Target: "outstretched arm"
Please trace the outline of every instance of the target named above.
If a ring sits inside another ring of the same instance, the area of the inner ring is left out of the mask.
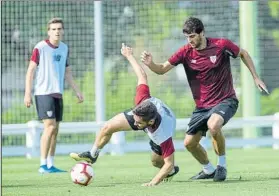
[[[151,53],[144,51],[141,56],[141,61],[147,66],[154,72],[160,75],[162,75],[164,74],[170,70],[174,67],[169,61],[167,61],[163,63],[156,64],[153,62]]]
[[[157,185],[161,182],[162,182],[165,177],[173,170],[174,166],[174,153],[171,154],[171,155],[165,158],[164,159],[164,163],[163,167],[162,167],[154,178],[148,183],[143,184],[143,186],[153,186]]]
[[[268,90],[266,86],[262,80],[261,80],[256,72],[256,70],[252,59],[247,51],[243,49],[240,49],[239,55],[237,56],[240,56],[242,61],[243,61],[243,62],[247,67],[251,73],[252,76],[254,80],[256,85],[262,93],[263,89],[267,94],[269,94]]]
[[[138,85],[142,84],[146,84],[147,86],[147,77],[146,73],[141,65],[139,65],[133,55],[132,48],[131,48],[127,46],[123,43],[122,44],[121,53],[129,62],[132,66],[135,73],[138,79]]]

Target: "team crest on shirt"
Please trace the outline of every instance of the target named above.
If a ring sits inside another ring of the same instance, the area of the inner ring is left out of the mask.
[[[217,59],[217,57],[215,56],[210,56],[210,61],[213,63],[215,63]]]
[[[196,63],[197,62],[194,58],[193,60],[192,58],[191,63]]]
[[[61,55],[58,54],[54,56],[54,60],[59,62],[61,58]]]
[[[49,117],[51,117],[53,113],[52,111],[47,111],[48,118]]]

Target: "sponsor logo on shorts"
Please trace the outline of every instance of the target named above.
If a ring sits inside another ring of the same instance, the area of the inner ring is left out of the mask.
[[[219,111],[220,113],[225,114],[225,112],[223,111]]]
[[[48,118],[49,117],[51,117],[53,113],[52,111],[47,111]]]
[[[128,115],[132,116],[133,114],[132,110],[128,112],[127,115]]]

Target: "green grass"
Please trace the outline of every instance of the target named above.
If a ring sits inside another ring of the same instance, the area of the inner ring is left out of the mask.
[[[93,195],[98,196],[167,196],[181,196],[185,195],[198,196],[225,196],[245,196],[250,195],[254,196],[263,195],[279,195],[279,152],[271,149],[234,149],[227,151],[228,173],[228,177],[226,181],[217,183],[211,180],[195,181],[187,180],[193,175],[200,171],[201,167],[192,157],[188,152],[177,152],[176,157],[176,162],[180,167],[180,171],[178,175],[174,177],[172,182],[168,183],[163,183],[156,187],[142,187],[141,184],[150,180],[157,170],[150,165],[150,154],[146,153],[131,154],[127,154],[123,156],[110,156],[106,155],[99,157],[97,164],[93,166],[96,175],[94,181],[88,187],[81,187],[71,182],[69,173],[40,175],[37,172],[39,159],[28,160],[24,158],[2,158],[2,192],[3,196],[36,196],[40,195],[63,196]],[[66,156],[57,156],[56,161],[57,167],[69,170],[73,166],[75,162]],[[216,159],[212,150],[209,150],[209,156],[214,164]]]

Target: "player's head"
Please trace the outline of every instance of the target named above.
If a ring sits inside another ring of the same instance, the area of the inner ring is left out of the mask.
[[[199,48],[199,47],[202,43],[202,39],[204,36],[204,26],[201,20],[197,18],[191,17],[185,21],[183,28],[183,33],[186,37],[188,41],[188,42],[191,46],[191,47],[195,48]]]
[[[156,106],[151,102],[149,100],[145,100],[147,101],[144,101],[138,105],[133,109],[133,116],[135,121],[135,125],[140,129],[143,129],[149,126],[152,126],[154,123],[158,115]]]
[[[64,24],[62,19],[60,18],[53,18],[48,22],[47,26],[49,39],[54,41],[58,41],[61,40],[64,33]]]

